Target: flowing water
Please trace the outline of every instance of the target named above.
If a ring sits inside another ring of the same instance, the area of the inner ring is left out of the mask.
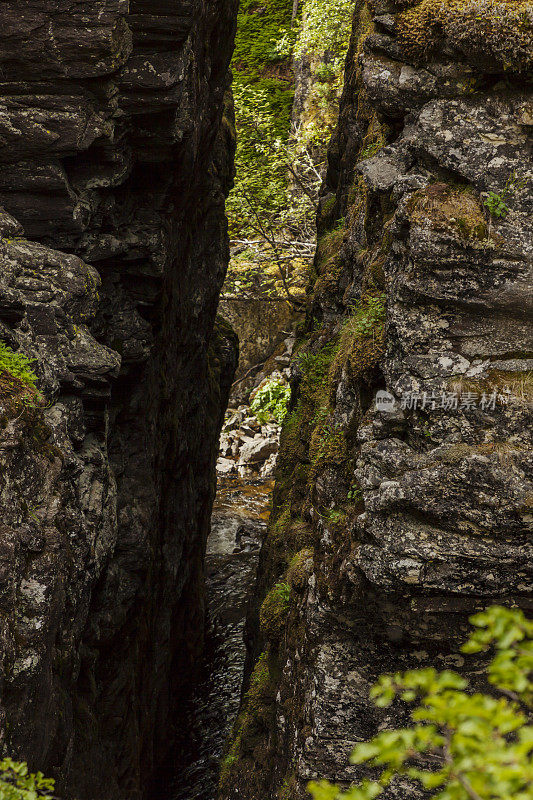
[[[151,800],[215,800],[220,761],[226,741],[238,711],[246,650],[243,639],[247,604],[254,582],[260,546],[268,518],[272,483],[249,484],[227,480],[220,483],[213,511],[211,536],[208,541],[206,557],[206,583],[209,617],[209,630],[205,655],[198,669],[198,679],[194,695],[182,710],[181,731],[176,731],[176,741],[155,793],[151,794]]]

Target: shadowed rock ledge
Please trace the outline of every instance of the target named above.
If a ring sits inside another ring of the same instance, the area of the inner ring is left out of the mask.
[[[0,9],[0,207],[0,340],[31,357],[45,399],[28,408],[17,385],[0,386],[0,733],[3,750],[58,778],[61,796],[107,800],[138,797],[155,758],[165,747],[167,715],[201,644],[203,623],[202,562],[215,484],[214,466],[219,430],[236,363],[235,336],[214,318],[229,256],[223,202],[231,180],[234,139],[227,75],[236,13],[234,0],[79,0],[7,0]]]
[[[292,364],[292,411],[283,426],[271,523],[261,554],[256,594],[248,624],[250,659],[249,679],[222,771],[220,798],[227,800],[304,800],[307,780],[319,776],[344,784],[362,777],[362,767],[348,764],[352,746],[386,727],[400,727],[407,716],[401,702],[382,712],[369,702],[369,688],[381,673],[431,665],[480,673],[480,658],[458,656],[471,612],[496,602],[531,607],[532,339],[533,176],[531,169],[533,107],[529,75],[533,59],[532,5],[485,0],[357,1],[338,128],[330,146],[328,174],[319,210],[319,242],[309,294],[306,330],[296,346]],[[491,191],[504,197],[508,212],[492,219],[484,203]],[[405,783],[387,789],[383,797],[405,800],[420,796]],[[374,403],[379,390],[387,390],[396,406],[379,411]]]

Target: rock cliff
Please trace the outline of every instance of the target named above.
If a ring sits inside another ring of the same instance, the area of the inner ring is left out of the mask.
[[[202,560],[214,490],[214,463],[218,434],[236,362],[234,335],[214,319],[229,256],[223,199],[231,182],[234,136],[227,78],[236,16],[235,0],[6,0],[0,10],[0,256],[0,338],[9,348],[32,358],[42,396],[0,372],[0,732],[3,750],[58,778],[62,797],[138,798],[155,758],[165,747],[167,717],[202,641]]]
[[[423,0],[419,3],[357,0],[338,127],[330,146],[328,174],[318,215],[319,242],[309,294],[307,320],[292,361],[293,408],[284,425],[271,523],[261,556],[255,599],[249,618],[250,667],[246,690],[223,767],[220,798],[304,800],[306,780],[318,776],[344,783],[361,776],[361,767],[349,766],[348,755],[355,742],[371,737],[379,727],[401,725],[405,711],[400,704],[385,712],[373,708],[367,692],[380,673],[427,665],[458,668],[475,674],[480,662],[456,655],[472,611],[494,602],[531,606],[531,292],[533,184],[531,166],[533,111],[531,85],[533,12],[529,3],[494,0]],[[412,788],[397,785],[387,796],[404,800],[417,796]],[[506,205],[498,217],[494,202]]]

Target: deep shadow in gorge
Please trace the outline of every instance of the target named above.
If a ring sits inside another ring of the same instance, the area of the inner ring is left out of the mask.
[[[0,651],[0,736],[7,753],[57,778],[60,795],[81,800],[139,798],[153,764],[165,749],[175,670],[185,677],[203,645],[203,557],[215,487],[214,467],[219,431],[237,359],[237,342],[229,327],[214,318],[229,256],[224,200],[231,181],[234,141],[228,75],[237,8],[233,0],[164,2],[109,0],[77,3],[24,0],[1,4],[0,51],[3,138],[0,142],[0,339],[31,358],[45,401],[22,413],[16,390],[2,391],[0,553],[2,568]]]
[[[238,712],[246,653],[244,638],[245,618],[253,590],[260,545],[265,532],[270,509],[271,482],[248,484],[238,480],[221,480],[215,501],[205,560],[208,627],[204,652],[195,665],[193,682],[177,707],[171,732],[171,746],[166,759],[157,769],[148,793],[148,800],[214,800],[217,794],[221,764],[228,738]]]

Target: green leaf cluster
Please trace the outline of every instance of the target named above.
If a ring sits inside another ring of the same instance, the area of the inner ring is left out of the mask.
[[[533,800],[533,728],[530,715],[533,698],[533,623],[519,610],[493,606],[471,618],[475,630],[461,650],[466,653],[477,653],[493,649],[495,654],[488,668],[488,679],[500,694],[495,696],[474,692],[465,678],[452,671],[439,672],[429,668],[382,676],[371,690],[371,696],[377,707],[388,707],[397,698],[416,705],[411,714],[413,725],[404,729],[383,731],[370,741],[358,744],[352,753],[351,762],[381,769],[379,781],[366,780],[346,791],[326,781],[312,782],[308,788],[314,800],[373,800],[398,777],[405,777],[422,786],[433,800]]]
[[[354,0],[306,0],[294,50],[296,58],[315,53],[325,54],[329,65],[336,72],[343,67],[342,62],[345,56],[350,37],[354,10]],[[342,60],[340,64],[335,63],[338,59]]]
[[[487,194],[488,195],[484,202],[484,204],[488,209],[492,217],[505,217],[508,213],[509,209],[502,196],[492,191]]]
[[[484,203],[489,212],[492,217],[501,218],[505,218],[509,212],[509,208],[505,201],[509,196],[523,188],[527,185],[527,179],[519,179],[515,171],[513,171],[507,180],[503,190],[500,194],[493,191],[489,191]]]
[[[362,493],[362,489],[358,483],[354,482],[351,486],[347,494],[347,499],[356,502],[360,502],[363,496]]]
[[[6,372],[13,377],[20,381],[28,387],[35,388],[37,377],[32,367],[33,361],[20,351],[15,352],[5,343],[0,341],[0,372]]]
[[[258,419],[265,422],[273,418],[281,425],[288,411],[291,393],[290,386],[285,382],[278,380],[271,380],[258,390],[253,399],[251,405],[251,409]]]
[[[384,293],[376,296],[368,296],[363,300],[359,301],[351,307],[352,314],[347,321],[345,327],[349,328],[350,333],[355,336],[364,337],[373,335],[375,331],[383,326],[386,317],[385,298]]]
[[[55,784],[54,780],[45,778],[41,772],[31,773],[28,768],[26,763],[16,762],[9,758],[4,758],[0,763],[0,800],[52,800]]]
[[[288,583],[283,582],[275,584],[275,589],[282,600],[286,603],[290,602],[291,589]]]

